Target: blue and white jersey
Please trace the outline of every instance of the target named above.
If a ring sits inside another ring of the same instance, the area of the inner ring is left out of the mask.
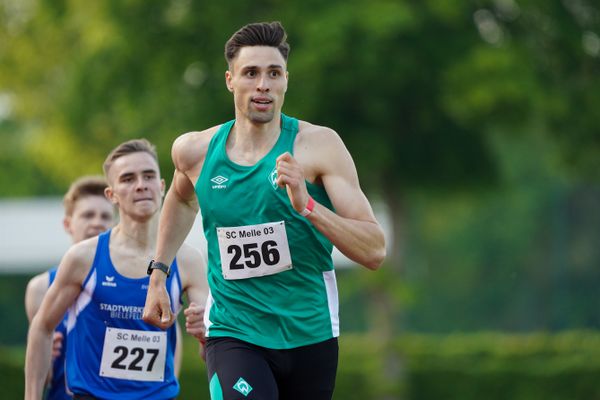
[[[135,279],[125,277],[119,274],[112,263],[109,252],[110,230],[98,236],[98,243],[92,267],[82,286],[82,292],[68,312],[66,377],[69,390],[75,394],[87,394],[99,399],[173,399],[179,394],[179,384],[174,373],[174,355],[176,343],[176,331],[175,324],[165,331],[143,322],[142,317],[150,277]],[[176,261],[174,261],[166,284],[174,314],[181,308],[181,284]]]
[[[67,333],[66,331],[67,317],[66,315],[56,328],[54,332],[59,332],[63,334],[62,350],[59,356],[54,358],[52,368],[52,377],[47,389],[45,400],[66,400],[71,399],[71,397],[66,390],[64,369],[66,346],[66,339]],[[48,288],[52,284],[55,279],[57,271],[57,266],[48,271],[49,279]]]

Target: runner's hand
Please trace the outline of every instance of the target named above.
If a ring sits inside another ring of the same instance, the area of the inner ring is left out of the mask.
[[[281,188],[285,187],[292,206],[298,212],[302,212],[309,200],[309,195],[307,189],[303,170],[301,166],[293,156],[289,152],[285,152],[278,157],[276,161],[277,175],[277,183]]]
[[[61,332],[54,332],[52,340],[52,358],[53,360],[61,355],[62,351],[63,335]]]
[[[184,311],[186,322],[185,324],[187,333],[192,335],[202,342],[205,338],[204,314],[204,309],[200,306],[193,302],[191,302],[188,307]]]
[[[165,330],[172,325],[175,320],[175,317],[171,310],[170,299],[165,287],[164,281],[161,283],[153,283],[152,278],[149,286],[142,319],[146,322],[159,328]]]

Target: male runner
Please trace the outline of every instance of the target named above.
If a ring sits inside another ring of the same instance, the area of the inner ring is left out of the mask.
[[[107,185],[105,180],[100,177],[85,176],[73,182],[63,199],[64,213],[63,226],[73,243],[77,243],[85,239],[95,236],[111,227],[114,219],[114,207],[105,196],[104,192]],[[65,388],[64,366],[65,352],[66,320],[62,320],[54,332],[53,343],[53,362],[51,375],[48,383],[46,400],[64,400],[71,399]],[[25,295],[25,309],[30,323],[39,308],[45,294],[55,278],[57,269],[55,267],[32,278],[28,283]]]
[[[289,47],[283,27],[276,22],[249,24],[237,31],[225,45],[225,54],[229,68],[225,75],[226,84],[234,99],[235,120],[202,131],[184,134],[175,141],[172,151],[176,172],[162,212],[155,259],[163,263],[170,262],[192,226],[196,212],[201,209],[209,256],[208,277],[210,290],[205,316],[207,342],[206,357],[212,399],[331,399],[334,387],[338,352],[337,338],[339,334],[337,289],[331,254],[333,244],[351,260],[375,271],[385,258],[385,238],[366,197],[361,190],[354,162],[340,138],[333,130],[289,117],[281,112],[288,81],[287,58]],[[166,275],[157,271],[152,276],[144,313],[145,320],[164,328],[174,319],[164,289]]]
[[[52,331],[68,308],[66,377],[68,387],[77,399],[172,399],[179,393],[179,385],[174,373],[175,330],[173,326],[165,333],[141,320],[148,283],[148,257],[155,252],[159,210],[164,190],[154,146],[144,139],[125,142],[115,148],[108,156],[104,164],[104,171],[109,185],[105,193],[109,200],[118,207],[120,222],[111,230],[76,244],[69,249],[61,261],[55,281],[48,291],[30,327],[26,359],[26,376],[25,399],[40,399],[44,379],[50,367],[50,348]],[[168,275],[164,294],[170,298],[172,312],[175,316],[181,307],[181,294],[185,291],[192,307],[205,302],[207,290],[202,271],[204,267],[201,253],[185,244],[177,253],[177,259],[165,269]]]

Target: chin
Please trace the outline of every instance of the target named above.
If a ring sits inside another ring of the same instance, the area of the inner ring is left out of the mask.
[[[145,216],[151,216],[158,212],[159,208],[157,207],[151,206],[153,207],[145,207],[141,209],[136,210],[136,212],[138,215]]]
[[[274,113],[273,111],[269,111],[267,112],[250,112],[249,114],[249,118],[252,122],[257,123],[268,123],[272,121],[274,117]]]
[[[147,206],[136,208],[138,209],[132,210],[132,215],[137,219],[149,219],[156,214],[159,210],[159,208],[153,205],[154,206],[147,205]]]
[[[148,212],[149,213],[140,212],[136,212],[130,216],[132,219],[138,222],[147,222],[153,218],[156,213],[152,213]]]
[[[97,236],[104,231],[95,231],[93,232],[87,232],[85,235],[85,239],[88,239]]]

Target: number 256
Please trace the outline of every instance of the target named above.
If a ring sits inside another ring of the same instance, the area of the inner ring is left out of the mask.
[[[255,268],[259,266],[264,262],[266,265],[271,266],[276,265],[280,260],[280,254],[277,248],[277,242],[269,240],[262,243],[259,252],[258,243],[248,243],[241,246],[235,245],[228,246],[227,250],[228,254],[233,254],[229,268],[233,270],[243,269],[245,266],[249,268]]]

